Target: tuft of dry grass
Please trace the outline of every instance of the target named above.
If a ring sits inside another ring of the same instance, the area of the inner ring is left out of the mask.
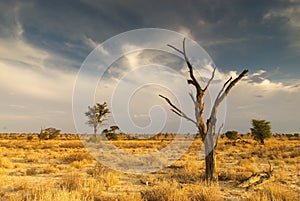
[[[262,189],[256,192],[249,198],[248,197],[248,201],[271,201],[269,200],[278,201],[293,201],[300,200],[300,198],[299,194],[279,184],[273,183],[271,183],[267,185],[263,187],[262,188]]]
[[[72,154],[71,154],[64,156],[63,161],[68,162],[66,163],[71,163],[75,161],[82,161],[86,160],[87,161],[91,161],[95,159],[89,154],[87,153],[74,153]]]
[[[209,183],[201,182],[197,184],[195,184],[197,185],[190,190],[191,194],[190,199],[192,201],[219,201],[223,200],[221,190],[220,192],[220,187],[215,183]]]
[[[118,175],[119,174],[115,171],[111,170],[108,168],[98,163],[94,166],[94,167],[88,170],[87,169],[87,174],[91,175],[94,178],[101,183],[103,183],[104,184],[106,188],[108,188],[115,185],[119,182]]]
[[[187,201],[189,200],[187,195],[179,184],[175,181],[168,182],[166,181],[162,181],[154,187],[150,188],[147,190],[142,192],[142,198],[146,201],[174,201],[176,200]]]

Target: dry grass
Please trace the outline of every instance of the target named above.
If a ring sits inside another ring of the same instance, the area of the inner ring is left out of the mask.
[[[130,200],[134,201],[151,200],[206,200],[247,200],[251,201],[258,200],[299,200],[300,187],[299,176],[300,147],[299,140],[285,137],[268,139],[264,146],[249,138],[243,137],[241,141],[220,140],[217,150],[217,172],[219,176],[219,183],[207,184],[203,181],[205,165],[203,160],[199,160],[199,151],[202,143],[197,139],[190,148],[188,152],[172,165],[156,173],[145,175],[132,175],[119,172],[108,168],[96,162],[88,153],[77,136],[63,135],[57,140],[39,141],[33,133],[33,138],[29,141],[26,135],[0,135],[0,201],[32,200],[56,200],[65,201],[74,200],[121,201]],[[119,140],[112,143],[130,153],[141,154],[157,151],[169,144],[170,140]],[[263,185],[258,189],[245,189],[238,187],[239,183],[254,173],[269,169],[268,160],[274,168],[273,178],[267,185]]]
[[[281,185],[272,183],[265,186],[260,190],[251,195],[249,199],[247,200],[252,201],[271,201],[269,200],[276,201],[293,201],[300,200],[300,198],[299,194]]]

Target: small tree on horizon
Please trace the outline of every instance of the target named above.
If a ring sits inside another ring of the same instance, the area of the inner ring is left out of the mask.
[[[260,141],[261,144],[264,144],[264,140],[267,138],[270,138],[272,135],[271,130],[271,126],[269,121],[263,120],[258,120],[252,119],[252,126],[253,126],[250,130],[252,135],[255,140]]]
[[[96,105],[92,106],[88,106],[88,111],[84,114],[88,117],[88,121],[86,122],[89,126],[93,128],[94,134],[97,134],[98,129],[101,124],[106,120],[107,120],[107,116],[110,112],[108,108],[107,107],[107,103],[105,102],[101,104],[100,103],[96,103]]]

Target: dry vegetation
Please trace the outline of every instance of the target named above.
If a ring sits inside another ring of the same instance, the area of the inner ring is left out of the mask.
[[[179,160],[170,166],[156,173],[136,175],[122,173],[108,168],[96,162],[82,145],[75,135],[62,135],[56,140],[39,141],[35,135],[17,135],[0,134],[0,200],[22,200],[31,201],[36,200],[73,201],[90,200],[107,201],[111,200],[154,201],[197,200],[201,201],[218,200],[247,200],[251,201],[284,200],[299,200],[300,186],[299,176],[300,162],[300,138],[289,138],[281,136],[267,140],[265,145],[261,145],[247,136],[235,141],[220,139],[217,151],[217,170],[220,180],[216,183],[208,184],[203,181],[204,169],[204,161],[198,160],[201,142],[196,140],[187,153]],[[121,140],[112,142],[117,146],[132,154],[147,153],[158,150],[166,146],[170,140]],[[272,165],[274,170],[272,179],[261,185],[246,189],[239,186],[240,183],[258,171],[268,169],[268,160]]]

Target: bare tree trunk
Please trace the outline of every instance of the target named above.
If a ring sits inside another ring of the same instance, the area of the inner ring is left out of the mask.
[[[213,181],[217,180],[215,172],[215,166],[216,168],[215,159],[214,148],[215,148],[213,135],[211,134],[207,134],[205,141],[204,139],[205,153],[205,163],[206,167],[205,172],[205,180],[208,181]]]
[[[97,126],[94,125],[94,135],[98,134],[97,133]]]
[[[218,179],[213,177],[215,177],[215,168],[216,166],[215,161],[214,150],[213,150],[208,154],[206,155],[205,160],[206,167],[205,172],[205,180],[208,181],[214,181]]]

